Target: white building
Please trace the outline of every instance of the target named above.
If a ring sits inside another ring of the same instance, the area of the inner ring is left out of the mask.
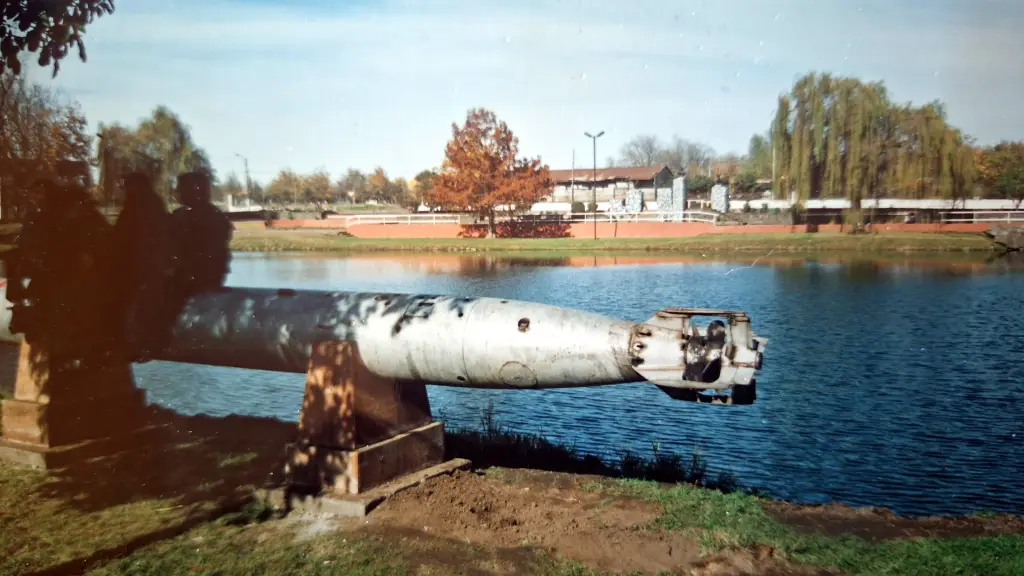
[[[627,191],[637,189],[644,191],[644,201],[651,202],[656,200],[655,189],[671,187],[673,175],[667,165],[661,165],[621,168],[605,168],[596,170],[596,196],[599,203],[615,199],[625,199]],[[550,176],[554,185],[548,200],[552,202],[571,202],[575,201],[587,203],[592,200],[595,187],[595,175],[593,169],[579,168],[571,170],[550,170]]]

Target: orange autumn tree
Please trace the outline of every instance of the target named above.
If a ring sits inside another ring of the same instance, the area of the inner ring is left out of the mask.
[[[428,202],[448,211],[473,211],[489,223],[489,236],[495,236],[497,212],[507,207],[512,212],[525,212],[548,191],[551,185],[549,168],[538,159],[518,158],[518,139],[504,121],[498,121],[494,113],[481,107],[469,110],[464,126],[452,125],[452,138],[447,145],[445,158],[433,187],[427,194]]]

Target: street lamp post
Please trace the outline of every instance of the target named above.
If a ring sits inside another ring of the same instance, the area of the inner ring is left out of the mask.
[[[248,161],[247,157],[246,157],[241,154],[236,152],[235,155],[236,156],[243,160],[245,175],[246,183],[245,181],[247,203],[251,203],[251,184]]]
[[[107,204],[107,209],[109,213],[114,208],[115,200],[115,193],[113,189],[117,186],[112,185],[111,176],[109,172],[111,167],[109,161],[109,148],[102,132],[98,132],[96,136],[99,142],[98,147],[99,175],[100,185]]]
[[[602,136],[606,132],[602,131],[595,135],[592,135],[588,132],[584,132],[586,136],[592,139],[593,147],[593,165],[592,188],[592,200],[594,215],[594,225],[593,232],[595,241],[597,238],[597,222],[596,215],[597,211],[596,190],[596,140]]]

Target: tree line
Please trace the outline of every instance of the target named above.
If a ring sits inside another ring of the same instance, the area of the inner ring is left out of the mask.
[[[686,171],[689,191],[703,192],[719,179],[726,180],[738,192],[751,192],[770,187],[775,198],[788,199],[793,192],[801,202],[811,198],[845,198],[854,201],[874,197],[963,199],[969,197],[1006,198],[1024,202],[1024,141],[1006,141],[990,146],[977,146],[974,139],[949,123],[944,104],[936,100],[920,106],[893,102],[883,82],[864,82],[858,79],[811,72],[798,79],[790,90],[779,96],[773,120],[766,132],[752,135],[745,155],[716,155],[709,146],[675,137],[668,144],[651,135],[639,135],[622,146],[618,159],[608,158],[607,166],[636,166],[666,163],[676,175]]]
[[[767,132],[753,135],[744,155],[720,155],[707,145],[675,136],[666,143],[651,135],[640,135],[627,142],[606,166],[634,166],[664,163],[676,174],[686,173],[689,191],[707,191],[716,179],[727,180],[738,193],[771,189],[776,198],[788,198],[791,192],[800,200],[823,197],[858,199],[877,197],[958,199],[976,196],[1024,200],[1024,142],[1006,142],[984,147],[976,146],[973,139],[948,123],[944,106],[938,101],[919,106],[892,103],[883,83],[811,73],[798,80],[790,91],[780,96],[775,116]],[[187,124],[169,108],[160,105],[134,125],[100,125],[97,135],[90,134],[85,116],[77,103],[48,88],[30,83],[8,66],[0,75],[0,161],[5,207],[11,193],[39,176],[59,173],[68,162],[89,166],[88,185],[104,206],[115,203],[119,175],[135,171],[149,175],[158,194],[173,204],[173,184],[178,173],[200,170],[210,173],[216,199],[249,196],[255,203],[284,205],[375,201],[412,207],[431,200],[436,205],[452,205],[452,199],[482,198],[495,194],[522,202],[533,193],[522,192],[540,181],[522,175],[548,169],[538,159],[529,170],[518,155],[518,141],[510,129],[485,108],[471,110],[463,127],[453,126],[453,141],[445,151],[446,168],[423,170],[411,180],[389,176],[381,166],[367,173],[352,169],[333,177],[324,167],[305,175],[285,168],[267,183],[241,178],[233,172],[220,179],[204,148],[195,141]],[[478,183],[453,181],[453,167],[474,165]]]
[[[745,155],[716,155],[709,146],[674,136],[667,144],[650,135],[640,135],[623,145],[618,158],[607,158],[606,167],[666,163],[676,174],[687,173],[690,189],[699,192],[709,188],[714,180],[725,179],[739,192],[755,192],[767,179],[775,198],[843,197],[854,201],[874,197],[957,199],[976,196],[1024,200],[1024,142],[1006,141],[990,146],[976,146],[974,139],[949,123],[944,104],[936,100],[920,106],[892,101],[884,84],[812,71],[796,81],[790,90],[778,97],[775,115],[766,132],[752,135]],[[158,108],[134,130],[115,125],[101,130],[103,143],[97,159],[91,156],[92,140],[77,104],[64,102],[43,87],[27,85],[20,74],[28,54],[35,54],[39,66],[51,66],[56,77],[61,61],[75,48],[80,60],[85,61],[84,28],[95,19],[114,13],[114,0],[70,0],[66,2],[13,2],[5,11],[0,27],[0,114],[0,158],[6,175],[51,172],[68,160],[96,164],[125,165],[148,170],[164,195],[171,171],[188,167],[212,169],[204,152],[193,144],[185,125],[169,110]],[[413,203],[425,197],[438,174],[424,170],[412,182],[390,178],[380,168],[367,175],[351,169],[334,184],[322,169],[304,177],[285,169],[266,187],[250,181],[243,186],[234,174],[218,185],[218,191],[250,195],[262,201],[342,199]],[[101,169],[100,195],[110,197],[114,171]]]
[[[386,204],[395,204],[414,209],[423,201],[425,193],[432,189],[437,173],[433,170],[421,170],[411,181],[401,177],[391,178],[382,167],[377,167],[374,171],[367,173],[354,169],[349,169],[334,181],[326,169],[320,168],[309,174],[300,174],[290,169],[283,169],[265,186],[257,182],[250,182],[248,192],[232,173],[223,186],[225,191],[240,196],[248,194],[253,201],[263,203],[287,204],[310,203],[364,203],[370,201]]]

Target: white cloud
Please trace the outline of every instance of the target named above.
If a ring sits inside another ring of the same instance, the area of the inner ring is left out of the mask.
[[[246,154],[255,177],[267,179],[284,166],[305,171],[322,165],[336,175],[351,166],[366,170],[380,164],[392,174],[409,177],[440,162],[452,122],[460,122],[470,106],[490,107],[518,133],[524,154],[541,156],[554,167],[568,166],[575,147],[578,161],[589,157],[590,145],[582,131],[606,129],[597,151],[600,162],[636,133],[676,134],[707,142],[719,150],[743,151],[751,134],[767,129],[776,99],[803,72],[818,70],[884,80],[896,100],[945,100],[952,121],[983,141],[1020,137],[1024,116],[1015,102],[1024,87],[1020,30],[1022,10],[1008,4],[979,0],[976,4],[939,0],[919,9],[876,0],[856,3],[818,0],[678,1],[499,1],[435,0],[337,8],[334,2],[235,3],[222,1],[119,2],[115,14],[96,21],[87,32],[88,64],[67,60],[55,82],[79,99],[92,122],[134,122],[160,103],[181,114],[222,173],[242,167],[234,153]]]

